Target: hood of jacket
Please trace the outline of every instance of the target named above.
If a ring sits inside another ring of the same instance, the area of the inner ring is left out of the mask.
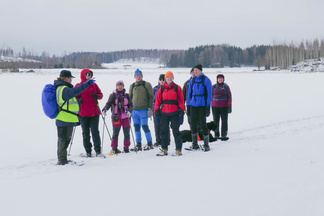
[[[80,74],[81,82],[82,83],[88,80],[86,78],[86,73],[89,72],[91,72],[92,73],[92,77],[93,77],[93,72],[89,69],[83,69]]]

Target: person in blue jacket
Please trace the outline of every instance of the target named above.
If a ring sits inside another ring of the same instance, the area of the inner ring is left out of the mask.
[[[212,83],[210,79],[202,73],[202,65],[198,63],[194,68],[195,77],[190,80],[187,99],[187,115],[190,116],[191,123],[190,125],[192,136],[192,145],[189,150],[199,150],[198,139],[198,130],[202,129],[201,130],[204,135],[204,146],[203,151],[210,151],[209,142],[209,131],[206,123],[206,119],[210,114],[210,108],[212,100]]]
[[[76,78],[67,70],[62,70],[59,77],[54,81],[54,85],[56,88],[56,100],[59,106],[63,106],[61,107],[65,110],[61,110],[56,118],[56,122],[58,138],[58,145],[57,149],[58,165],[64,165],[70,162],[67,158],[67,149],[70,142],[74,126],[80,125],[78,115],[80,111],[80,106],[79,102],[76,97],[84,91],[91,85],[96,82],[94,79],[90,79],[86,82],[85,82],[74,88],[72,84],[72,78]]]

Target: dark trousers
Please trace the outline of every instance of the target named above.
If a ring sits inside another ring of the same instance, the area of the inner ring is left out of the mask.
[[[161,141],[161,145],[162,149],[168,150],[168,146],[170,143],[170,126],[175,140],[176,148],[177,151],[181,151],[182,149],[182,140],[180,130],[179,131],[180,124],[178,120],[179,116],[178,112],[173,113],[175,114],[161,114],[161,122],[160,129]]]
[[[228,111],[227,107],[212,107],[213,119],[216,125],[216,132],[219,132],[219,127],[220,117],[222,122],[221,132],[221,136],[227,136],[228,126]]]
[[[191,120],[190,129],[191,127],[192,134],[196,134],[201,130],[204,135],[208,135],[209,131],[208,127],[207,129],[206,118],[206,108],[205,106],[201,107],[196,107],[190,106],[190,116]]]
[[[91,153],[92,143],[91,145],[90,138],[90,131],[91,129],[92,138],[94,145],[94,149],[96,153],[101,153],[101,147],[100,142],[101,144],[100,137],[98,128],[99,124],[99,115],[91,117],[80,117],[80,121],[82,129],[83,140],[83,144],[85,149],[87,153]]]
[[[57,154],[58,160],[62,162],[66,162],[67,160],[67,149],[71,139],[73,130],[73,127],[69,126],[67,127],[57,127],[58,141]]]
[[[156,139],[156,143],[161,144],[161,140],[160,129],[160,124],[158,124],[156,123],[155,114],[153,117],[154,122],[153,120],[154,124],[155,134]]]

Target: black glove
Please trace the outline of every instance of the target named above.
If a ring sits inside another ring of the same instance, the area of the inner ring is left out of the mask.
[[[181,126],[183,123],[184,119],[184,115],[179,115],[178,120],[178,122]]]
[[[204,116],[208,117],[210,114],[210,106],[206,106],[206,115]]]
[[[160,125],[161,122],[160,115],[155,115],[155,120],[157,125]]]
[[[79,101],[81,105],[82,103],[83,105],[83,101],[84,101],[82,97]]]
[[[187,105],[186,113],[188,117],[190,114],[190,107],[192,106]]]
[[[228,113],[232,113],[232,106],[228,106],[227,109]]]
[[[98,94],[94,93],[92,93],[93,98],[96,100],[98,100],[99,96]]]

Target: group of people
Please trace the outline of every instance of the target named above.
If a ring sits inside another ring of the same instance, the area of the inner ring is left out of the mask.
[[[80,74],[81,80],[75,87],[71,84],[73,76],[70,71],[66,70],[61,71],[59,79],[55,80],[57,103],[64,106],[56,118],[56,123],[58,134],[58,164],[63,165],[69,163],[67,159],[67,149],[72,136],[73,127],[80,124],[82,128],[83,144],[87,157],[93,157],[90,136],[91,132],[95,156],[103,156],[101,149],[101,142],[98,128],[100,115],[106,116],[108,110],[111,110],[113,132],[111,144],[111,153],[116,154],[134,151],[150,150],[161,145],[160,151],[157,156],[167,156],[170,143],[170,127],[172,130],[176,146],[174,156],[182,156],[182,141],[180,127],[184,121],[184,114],[187,114],[192,137],[192,144],[188,150],[198,150],[198,132],[203,132],[203,151],[209,151],[209,130],[206,123],[206,118],[210,115],[210,111],[212,107],[213,119],[216,123],[215,138],[226,138],[228,127],[228,113],[231,113],[232,100],[230,88],[224,81],[224,75],[220,74],[216,76],[216,84],[212,85],[211,80],[203,73],[202,65],[198,64],[191,69],[190,73],[191,77],[182,88],[174,82],[174,74],[170,71],[159,76],[158,85],[153,88],[151,84],[143,79],[143,72],[137,68],[134,75],[135,81],[130,86],[127,94],[123,80],[117,81],[115,90],[111,93],[105,105],[101,111],[97,100],[103,99],[103,94],[93,78],[93,72],[89,69],[83,69]],[[133,121],[135,131],[136,143],[133,149],[130,149],[130,139],[131,121]],[[148,119],[153,117],[156,141],[153,145]],[[123,151],[118,149],[118,138],[121,127],[123,127],[124,136]],[[144,132],[147,143],[144,147],[142,144],[141,128]],[[222,122],[221,133],[219,133],[219,124],[220,118]]]

